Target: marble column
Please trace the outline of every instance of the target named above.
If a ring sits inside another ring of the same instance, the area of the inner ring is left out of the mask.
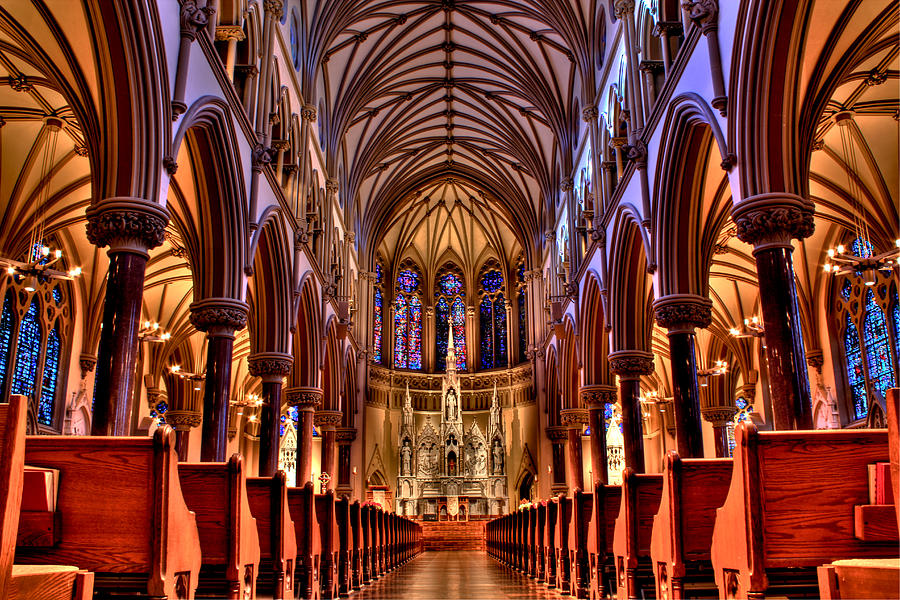
[[[284,392],[287,406],[296,406],[298,410],[297,452],[296,463],[296,486],[301,487],[312,480],[312,442],[315,410],[322,404],[324,397],[324,392],[321,388],[300,386],[287,388]]]
[[[260,477],[268,477],[274,475],[278,468],[280,445],[280,424],[283,380],[290,372],[293,360],[290,354],[275,352],[251,354],[248,359],[248,370],[251,375],[262,379],[262,405],[260,413],[259,432],[259,458],[258,473]]]
[[[812,235],[814,206],[812,202],[791,194],[779,193],[775,194],[763,194],[745,199],[733,208],[732,216],[737,227],[737,235],[740,240],[753,245],[759,281],[764,283],[761,287],[760,299],[764,328],[770,396],[772,403],[775,430],[812,429],[812,407],[801,320],[792,257],[792,239],[801,239]]]
[[[623,445],[626,467],[632,467],[636,472],[641,473],[645,472],[643,442],[642,419],[640,404],[640,377],[654,373],[653,353],[635,350],[619,350],[611,353],[609,357],[611,371],[619,376],[619,388],[622,411]]]
[[[202,417],[201,413],[197,411],[181,410],[170,410],[166,414],[166,422],[175,429],[176,437],[176,449],[179,461],[187,461],[189,452],[188,443],[189,434],[190,430],[202,424]]]
[[[561,409],[560,414],[561,424],[568,429],[567,437],[569,468],[571,472],[570,484],[571,492],[577,489],[584,490],[582,438],[582,432],[588,421],[588,410],[583,408]]]
[[[730,456],[730,451],[728,441],[727,427],[734,417],[736,411],[735,407],[718,406],[716,407],[704,407],[702,410],[702,415],[704,419],[711,423],[714,432],[715,450],[717,458],[725,458]]]
[[[712,303],[709,299],[690,294],[672,294],[658,299],[654,304],[655,314],[657,323],[668,331],[674,400],[673,404],[676,427],[676,444],[679,455],[683,458],[703,458],[703,446],[700,401],[695,344],[695,327],[705,328],[710,325],[712,318]]]
[[[568,440],[568,428],[560,426],[549,426],[545,431],[551,443],[551,450],[552,454],[551,458],[550,489],[552,495],[567,492],[566,473],[565,446]]]
[[[149,256],[148,251],[162,244],[165,238],[165,228],[169,219],[168,211],[160,205],[137,198],[118,197],[102,201],[87,209],[87,239],[99,248],[107,246],[110,261],[96,368],[96,400],[93,413],[91,435],[131,435],[132,394],[135,384],[138,349],[138,337],[146,266]]]
[[[207,333],[207,356],[204,388],[201,457],[201,462],[225,462],[227,455],[228,414],[230,397],[232,356],[235,331],[246,327],[248,305],[242,301],[226,298],[208,298],[190,304],[190,322],[199,330]]]
[[[592,490],[599,484],[608,484],[608,479],[607,467],[608,463],[606,445],[606,429],[605,408],[607,404],[615,404],[618,398],[616,386],[611,385],[594,384],[581,387],[581,401],[583,405],[588,407],[588,421],[590,432],[592,484]]]
[[[336,450],[336,428],[340,426],[344,415],[341,411],[327,410],[317,410],[314,417],[316,427],[318,427],[322,439],[321,454],[321,472],[328,475],[329,479],[327,485],[322,489],[320,493],[324,493],[326,489],[333,490],[337,487],[337,477],[335,456]]]

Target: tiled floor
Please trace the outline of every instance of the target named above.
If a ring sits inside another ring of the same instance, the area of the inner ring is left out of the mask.
[[[422,554],[405,565],[352,595],[350,600],[385,600],[392,599],[415,600],[483,600],[526,599],[557,600],[563,597],[529,578],[501,565],[481,551],[430,551]]]

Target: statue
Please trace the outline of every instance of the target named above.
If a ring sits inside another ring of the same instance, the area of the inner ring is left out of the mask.
[[[503,474],[503,449],[499,439],[495,439],[493,443],[493,448],[492,452],[493,456],[493,474]]]
[[[403,441],[403,446],[401,450],[401,475],[411,475],[411,452],[410,443],[408,439]]]
[[[455,390],[452,388],[448,391],[447,400],[447,420],[452,421],[456,420],[457,407],[457,403]]]

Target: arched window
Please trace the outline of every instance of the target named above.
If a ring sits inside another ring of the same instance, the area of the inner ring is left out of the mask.
[[[507,344],[506,300],[503,292],[504,286],[503,276],[498,267],[489,267],[483,271],[481,278],[481,299],[479,304],[481,348],[481,368],[486,369],[506,367],[508,363]]]
[[[445,272],[438,275],[435,294],[436,300],[435,308],[436,316],[436,359],[437,371],[446,370],[446,356],[450,329],[452,325],[454,345],[456,349],[456,366],[459,371],[467,369],[466,356],[465,317],[466,311],[464,299],[465,294],[462,276],[457,272]]]
[[[876,302],[873,290],[869,288],[866,294],[866,304],[863,331],[864,336],[869,377],[875,389],[884,397],[888,388],[893,387],[894,379],[886,319],[882,310]]]
[[[12,292],[7,292],[3,305],[2,316],[0,319],[0,395],[5,388],[7,366],[9,363],[13,329],[15,318],[13,313],[15,301]]]
[[[527,330],[527,288],[525,278],[525,270],[524,259],[520,258],[516,271],[517,279],[516,289],[518,316],[518,337],[519,361],[524,361],[526,355],[528,339]]]
[[[420,295],[421,278],[418,272],[411,267],[400,269],[396,281],[395,300],[394,337],[394,368],[422,369],[421,353],[422,307]]]
[[[16,361],[12,379],[11,394],[25,395],[32,398],[36,395],[35,384],[37,378],[38,360],[40,356],[41,342],[41,330],[38,318],[40,310],[38,298],[34,298],[20,323],[18,334]]]
[[[300,34],[298,17],[296,11],[292,11],[291,17],[289,34],[290,38],[290,48],[292,63],[296,71],[300,69]]]
[[[893,290],[892,297],[891,318],[894,340],[895,357],[900,361],[900,299],[898,299],[898,294],[896,290]]]
[[[737,410],[731,422],[727,424],[726,430],[728,438],[729,452],[729,456],[732,456],[736,444],[734,431],[737,424],[743,421],[750,421],[753,407],[744,397],[738,397],[735,402]]]
[[[844,343],[847,365],[848,380],[854,412],[854,418],[858,419],[867,416],[868,402],[865,381],[865,375],[860,347],[860,341],[858,331],[849,314],[846,318],[844,337]]]
[[[382,287],[383,279],[383,270],[381,264],[376,264],[375,271],[374,300],[373,347],[373,361],[377,363],[382,363],[382,345],[383,333],[384,311],[384,295]]]

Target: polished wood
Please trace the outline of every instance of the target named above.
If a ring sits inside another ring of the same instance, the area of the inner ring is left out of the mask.
[[[19,524],[15,546],[31,546],[35,547],[52,546],[58,543],[62,528],[61,515],[58,511],[21,511],[19,517]]]
[[[574,494],[572,505],[573,514],[572,519],[572,529],[574,548],[571,586],[573,595],[580,599],[586,599],[590,597],[591,583],[591,572],[588,545],[588,540],[594,512],[593,508],[594,498],[593,494],[577,489]]]
[[[256,521],[250,509],[247,487],[247,479],[241,455],[235,453],[227,462],[185,463],[178,465],[180,483],[189,507],[196,515],[202,558],[198,596],[238,598],[255,597],[260,560],[260,543]]]
[[[316,515],[321,545],[319,577],[321,596],[324,600],[331,600],[338,597],[337,563],[338,559],[338,537],[334,491],[329,489],[326,494],[316,494],[315,499]]]
[[[889,450],[891,478],[898,530],[900,527],[900,388],[889,388],[886,395],[887,412],[886,416],[889,434]]]
[[[224,462],[227,455],[228,416],[234,336],[230,331],[226,333],[209,331],[207,335],[207,351],[206,374],[204,386],[201,455],[201,462]]]
[[[853,507],[868,502],[868,464],[886,460],[888,453],[888,432],[884,430],[865,430],[782,432],[759,432],[753,423],[743,422],[736,427],[736,445],[730,486],[724,505],[717,510],[711,548],[711,558],[719,594],[728,597],[748,597],[776,594],[817,593],[815,567],[844,558],[896,558],[900,553],[897,543],[871,543],[858,540],[854,535]]]
[[[297,543],[297,556],[295,566],[294,586],[298,597],[314,600],[320,597],[319,566],[321,551],[321,546],[318,522],[316,517],[315,496],[312,482],[308,482],[300,488],[290,487],[286,490],[291,519],[295,529],[295,539]]]
[[[338,556],[337,568],[338,584],[338,592],[341,597],[348,597],[350,589],[350,527],[349,500],[345,497],[336,501],[335,511],[338,530],[338,540],[337,544]]]
[[[900,542],[895,514],[895,504],[889,505],[859,505],[854,507],[854,534],[856,538],[865,542]]]
[[[557,515],[557,525],[558,529],[557,536],[557,588],[564,594],[569,594],[571,590],[574,549],[574,531],[572,523],[572,499],[565,496],[560,496],[553,501],[558,504]]]
[[[257,586],[260,595],[278,599],[294,597],[295,565],[297,558],[297,543],[294,523],[291,517],[287,492],[287,481],[284,471],[277,471],[272,477],[253,477],[247,479],[248,504],[256,523],[259,545],[260,562],[258,571]]]
[[[29,465],[59,469],[60,473],[57,508],[62,518],[61,541],[52,548],[17,548],[17,561],[29,564],[68,563],[95,572],[95,587],[101,590],[129,591],[159,597],[193,597],[197,584],[201,559],[196,517],[185,504],[178,474],[174,430],[164,425],[150,437],[28,436],[25,448],[25,460]]]
[[[550,501],[546,503],[546,513],[544,546],[545,568],[545,580],[548,587],[556,587],[558,574],[557,567],[556,553],[558,528],[557,524],[558,518],[558,502]]]
[[[848,559],[836,561],[830,564],[818,567],[818,589],[821,600],[879,600],[900,597],[900,559]]]
[[[0,597],[4,598],[8,596],[11,581],[22,496],[22,489],[24,477],[25,451],[25,437],[27,413],[27,397],[15,395],[10,397],[10,403],[0,405],[0,471]]]
[[[8,593],[4,598],[32,600],[54,600],[65,599],[88,600],[92,597],[93,583],[93,573],[80,570],[76,567],[66,566],[38,565],[14,565],[12,572],[12,578]]]
[[[362,531],[361,508],[359,501],[355,501],[350,506],[350,520],[351,540],[350,561],[351,565],[350,572],[350,587],[354,590],[359,590],[362,585]]]
[[[715,597],[717,590],[712,573],[710,548],[717,509],[724,503],[728,490],[732,469],[732,460],[727,458],[711,459],[683,459],[675,452],[669,452],[665,461],[661,498],[658,512],[653,520],[650,553],[656,586],[656,598],[660,600],[680,600],[688,596],[704,595]],[[689,593],[684,592],[687,585],[690,589]]]
[[[654,518],[659,509],[663,483],[661,474],[639,474],[629,467],[623,473],[623,478],[620,510],[615,522],[615,529],[613,541],[613,550],[615,557],[617,588],[617,599],[640,598],[653,593],[654,586],[650,560],[650,542]]]
[[[592,598],[604,598],[615,593],[616,589],[615,563],[614,559],[613,544],[616,518],[620,511],[622,493],[620,485],[596,485],[594,492],[594,510],[588,532],[588,551],[591,568],[591,590]]]

